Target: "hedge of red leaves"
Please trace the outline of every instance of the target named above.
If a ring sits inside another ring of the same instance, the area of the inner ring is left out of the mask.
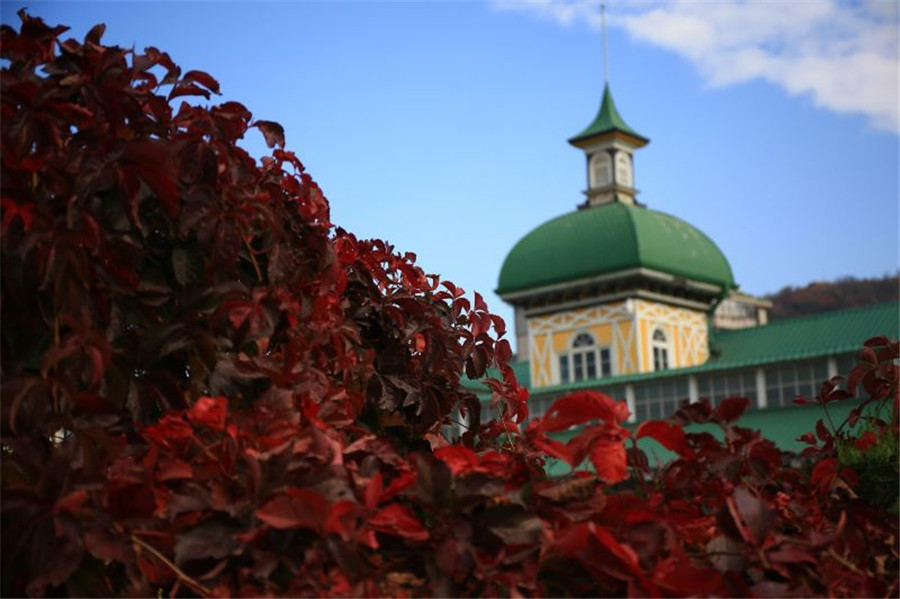
[[[837,445],[854,439],[822,428],[809,451],[812,467],[799,467],[756,433],[734,426],[748,400],[686,404],[671,420],[642,423],[633,436],[624,426],[626,406],[598,393],[579,393],[559,400],[544,419],[527,422],[526,395],[511,373],[503,321],[449,282],[440,282],[382,241],[362,241],[330,223],[327,201],[294,154],[285,151],[282,127],[253,117],[235,101],[204,107],[173,99],[219,93],[217,81],[202,71],[181,72],[167,54],[151,47],[140,53],[102,45],[100,25],[79,42],[23,12],[21,29],[2,28],[2,356],[2,591],[4,595],[143,596],[468,596],[897,595],[897,519],[854,492],[856,472],[838,461]],[[897,401],[897,345],[876,341],[849,386],[862,386],[875,401]],[[481,378],[493,366],[502,377],[487,380],[493,412],[483,423],[478,399],[459,385],[461,377]],[[651,436],[679,456],[662,469],[652,469],[634,442]],[[274,151],[259,164],[236,144],[251,126],[260,130]],[[548,457],[593,467],[564,478],[550,479],[543,468]],[[687,422],[714,423],[725,436],[684,432]],[[816,401],[825,403],[850,396],[832,380]],[[469,422],[466,434],[450,439],[442,431],[459,415]],[[573,427],[580,431],[566,445],[547,435]],[[895,417],[868,431],[897,434]]]

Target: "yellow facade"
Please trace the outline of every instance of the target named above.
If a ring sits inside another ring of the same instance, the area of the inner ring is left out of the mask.
[[[612,359],[612,377],[653,371],[653,343],[666,351],[669,369],[703,364],[709,358],[706,315],[703,311],[641,299],[630,299],[599,306],[565,310],[527,318],[532,388],[561,384],[559,358],[571,352],[574,340],[579,334],[589,333],[598,349],[609,348]],[[666,341],[653,341],[655,331],[662,331]]]

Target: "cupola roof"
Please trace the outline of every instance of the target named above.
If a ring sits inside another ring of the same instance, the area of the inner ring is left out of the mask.
[[[497,292],[502,295],[566,283],[574,283],[598,276],[642,268],[717,286],[723,289],[735,287],[732,270],[725,256],[712,240],[695,227],[671,215],[638,206],[614,202],[609,204],[568,213],[544,223],[523,237],[508,254],[501,269]]]
[[[623,133],[637,141],[636,146],[640,147],[649,143],[649,139],[638,133],[627,124],[618,112],[607,82],[604,87],[601,106],[593,122],[579,134],[569,139],[569,143],[578,146],[583,142],[602,135],[615,132]]]

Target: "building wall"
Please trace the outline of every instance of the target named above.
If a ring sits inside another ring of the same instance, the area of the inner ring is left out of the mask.
[[[701,311],[639,299],[630,299],[598,306],[566,310],[527,318],[527,343],[532,389],[561,383],[558,358],[570,351],[575,337],[582,332],[591,334],[599,347],[609,347],[612,355],[612,372],[613,376],[652,372],[654,367],[652,351],[654,331],[661,330],[665,334],[669,369],[703,364],[709,357],[706,313]]]
[[[653,332],[658,329],[665,332],[669,349],[669,368],[677,368],[701,365],[709,358],[707,314],[703,311],[639,299],[634,301],[636,317],[640,327],[640,335],[638,342],[641,352],[641,364],[639,372],[653,372],[652,345]]]

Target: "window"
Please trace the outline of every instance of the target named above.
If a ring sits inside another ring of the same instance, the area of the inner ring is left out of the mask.
[[[668,341],[665,332],[661,329],[656,329],[653,334],[652,338],[653,370],[657,371],[669,369],[669,358]]]
[[[688,377],[683,375],[679,377],[659,379],[654,381],[634,383],[636,420],[641,421],[651,419],[663,419],[672,416],[683,401],[689,398]]]
[[[727,398],[734,397],[747,397],[754,405],[757,401],[755,369],[746,369],[742,371],[705,373],[697,376],[698,390],[698,397],[709,399],[715,407],[719,405]]]
[[[631,161],[629,156],[623,152],[618,152],[616,156],[616,180],[619,185],[629,187],[633,186],[633,183],[631,173]]]
[[[610,376],[613,370],[612,363],[612,355],[609,347],[598,348],[593,336],[588,333],[580,333],[575,336],[569,353],[559,356],[559,367],[560,379],[562,383],[594,379],[603,376]]]
[[[599,151],[593,155],[590,161],[590,178],[592,187],[601,187],[610,184],[612,180],[612,164],[609,155],[604,151]]]
[[[791,406],[796,396],[814,397],[818,391],[820,383],[827,378],[827,363],[825,358],[813,361],[789,363],[766,368],[765,373],[767,388],[767,401],[769,406]]]

